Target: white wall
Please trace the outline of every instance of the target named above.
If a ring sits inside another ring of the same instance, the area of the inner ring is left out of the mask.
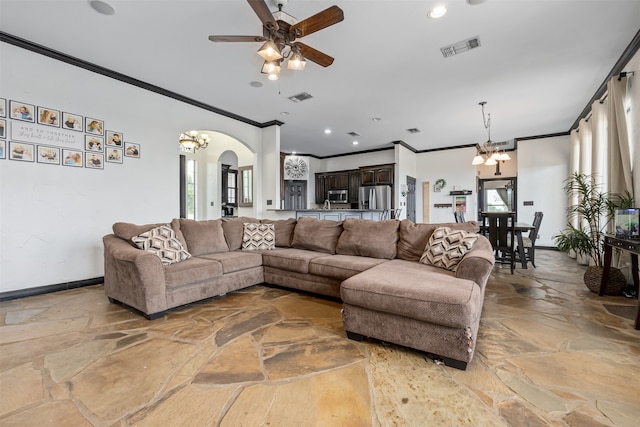
[[[416,194],[416,222],[422,222],[423,214],[423,196],[422,192],[423,182],[430,181],[430,201],[429,205],[430,223],[454,222],[453,208],[434,208],[435,204],[453,203],[453,196],[448,195],[454,188],[458,190],[472,190],[473,194],[467,197],[467,212],[464,216],[466,220],[477,220],[476,167],[470,163],[477,152],[474,147],[455,149],[416,154],[417,189]],[[447,186],[440,192],[433,192],[433,185],[440,177],[446,180]]]
[[[532,223],[535,211],[542,211],[544,215],[539,233],[539,240],[535,243],[539,246],[556,246],[552,237],[566,227],[566,215],[567,197],[563,189],[565,182],[569,175],[569,163],[571,147],[570,135],[522,141],[518,141],[518,220]],[[534,206],[524,206],[523,201],[534,201]]]
[[[242,142],[254,152],[254,159],[262,160],[263,146],[277,157],[279,150],[279,132],[276,128],[260,129],[53,59],[3,43],[0,67],[0,97],[105,120],[105,128],[122,132],[126,141],[141,144],[140,159],[125,158],[123,164],[107,163],[103,171],[7,160],[0,160],[0,292],[22,289],[94,278],[103,276],[103,257],[102,236],[109,233],[114,222],[123,221],[136,223],[167,222],[179,215],[179,153],[177,139],[181,132],[192,129],[215,130]],[[277,158],[269,176],[256,186],[257,211],[264,211],[262,192],[267,191],[269,199],[277,196],[278,163]],[[265,168],[259,160],[253,167],[257,177]]]

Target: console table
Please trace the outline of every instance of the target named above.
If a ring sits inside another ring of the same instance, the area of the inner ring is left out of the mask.
[[[600,287],[599,295],[604,296],[608,282],[611,264],[613,247],[631,253],[632,267],[631,265],[633,281],[637,293],[640,284],[638,269],[638,254],[640,254],[640,241],[621,238],[611,235],[605,235],[604,250],[605,248],[604,259],[604,269]],[[640,330],[640,308],[639,306],[635,321],[635,329]]]

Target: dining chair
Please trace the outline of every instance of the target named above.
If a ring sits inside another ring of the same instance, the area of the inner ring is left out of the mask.
[[[493,248],[496,263],[506,264],[510,265],[511,274],[513,274],[515,267],[515,244],[514,240],[515,232],[515,212],[486,212],[482,214],[483,225],[488,232],[487,236]]]
[[[543,212],[535,212],[531,230],[528,236],[523,236],[522,240],[525,251],[525,255],[526,261],[530,262],[535,269],[535,243],[537,239],[542,219],[543,219]]]
[[[464,217],[464,213],[460,211],[455,211],[454,214],[455,222],[458,223],[464,223],[465,221]]]

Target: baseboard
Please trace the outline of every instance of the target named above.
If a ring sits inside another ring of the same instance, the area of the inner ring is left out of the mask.
[[[558,251],[559,249],[555,246],[540,246],[536,245],[535,249],[538,250],[551,250]]]
[[[104,282],[104,276],[95,278],[63,283],[43,286],[18,290],[4,292],[0,293],[0,301],[6,301],[21,298],[38,295],[54,292],[101,284]]]

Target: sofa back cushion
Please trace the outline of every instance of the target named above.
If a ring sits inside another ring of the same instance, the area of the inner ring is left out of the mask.
[[[278,220],[262,219],[260,222],[263,224],[273,224],[275,231],[275,247],[291,247],[293,239],[295,227],[297,222],[295,218],[288,218],[290,219]]]
[[[419,261],[426,247],[433,232],[439,227],[448,227],[454,230],[462,230],[475,233],[479,232],[479,227],[478,223],[474,221],[470,221],[463,223],[417,224],[405,219],[400,222],[397,247],[397,258],[413,261]]]
[[[400,221],[396,220],[375,221],[358,219],[346,219],[343,223],[343,231],[340,236],[336,248],[336,254],[363,256],[386,259],[392,259],[396,257],[398,234],[398,230]]]
[[[299,217],[297,222],[292,243],[293,248],[310,250],[332,254],[336,254],[336,246],[342,230],[342,221],[323,220],[305,217]]]
[[[112,229],[114,234],[118,237],[126,241],[134,247],[137,247],[132,240],[132,238],[153,229],[163,225],[163,223],[149,224],[141,225],[137,225],[130,223],[122,222],[118,222],[113,224]]]
[[[193,256],[197,256],[205,254],[230,251],[227,245],[222,227],[222,222],[220,219],[214,220],[204,220],[200,221],[181,218],[179,221],[180,229],[185,240],[188,252]]]
[[[258,219],[242,216],[244,217],[230,218],[222,218],[222,227],[227,245],[230,251],[239,250],[242,246],[244,228],[243,223],[260,223]]]

